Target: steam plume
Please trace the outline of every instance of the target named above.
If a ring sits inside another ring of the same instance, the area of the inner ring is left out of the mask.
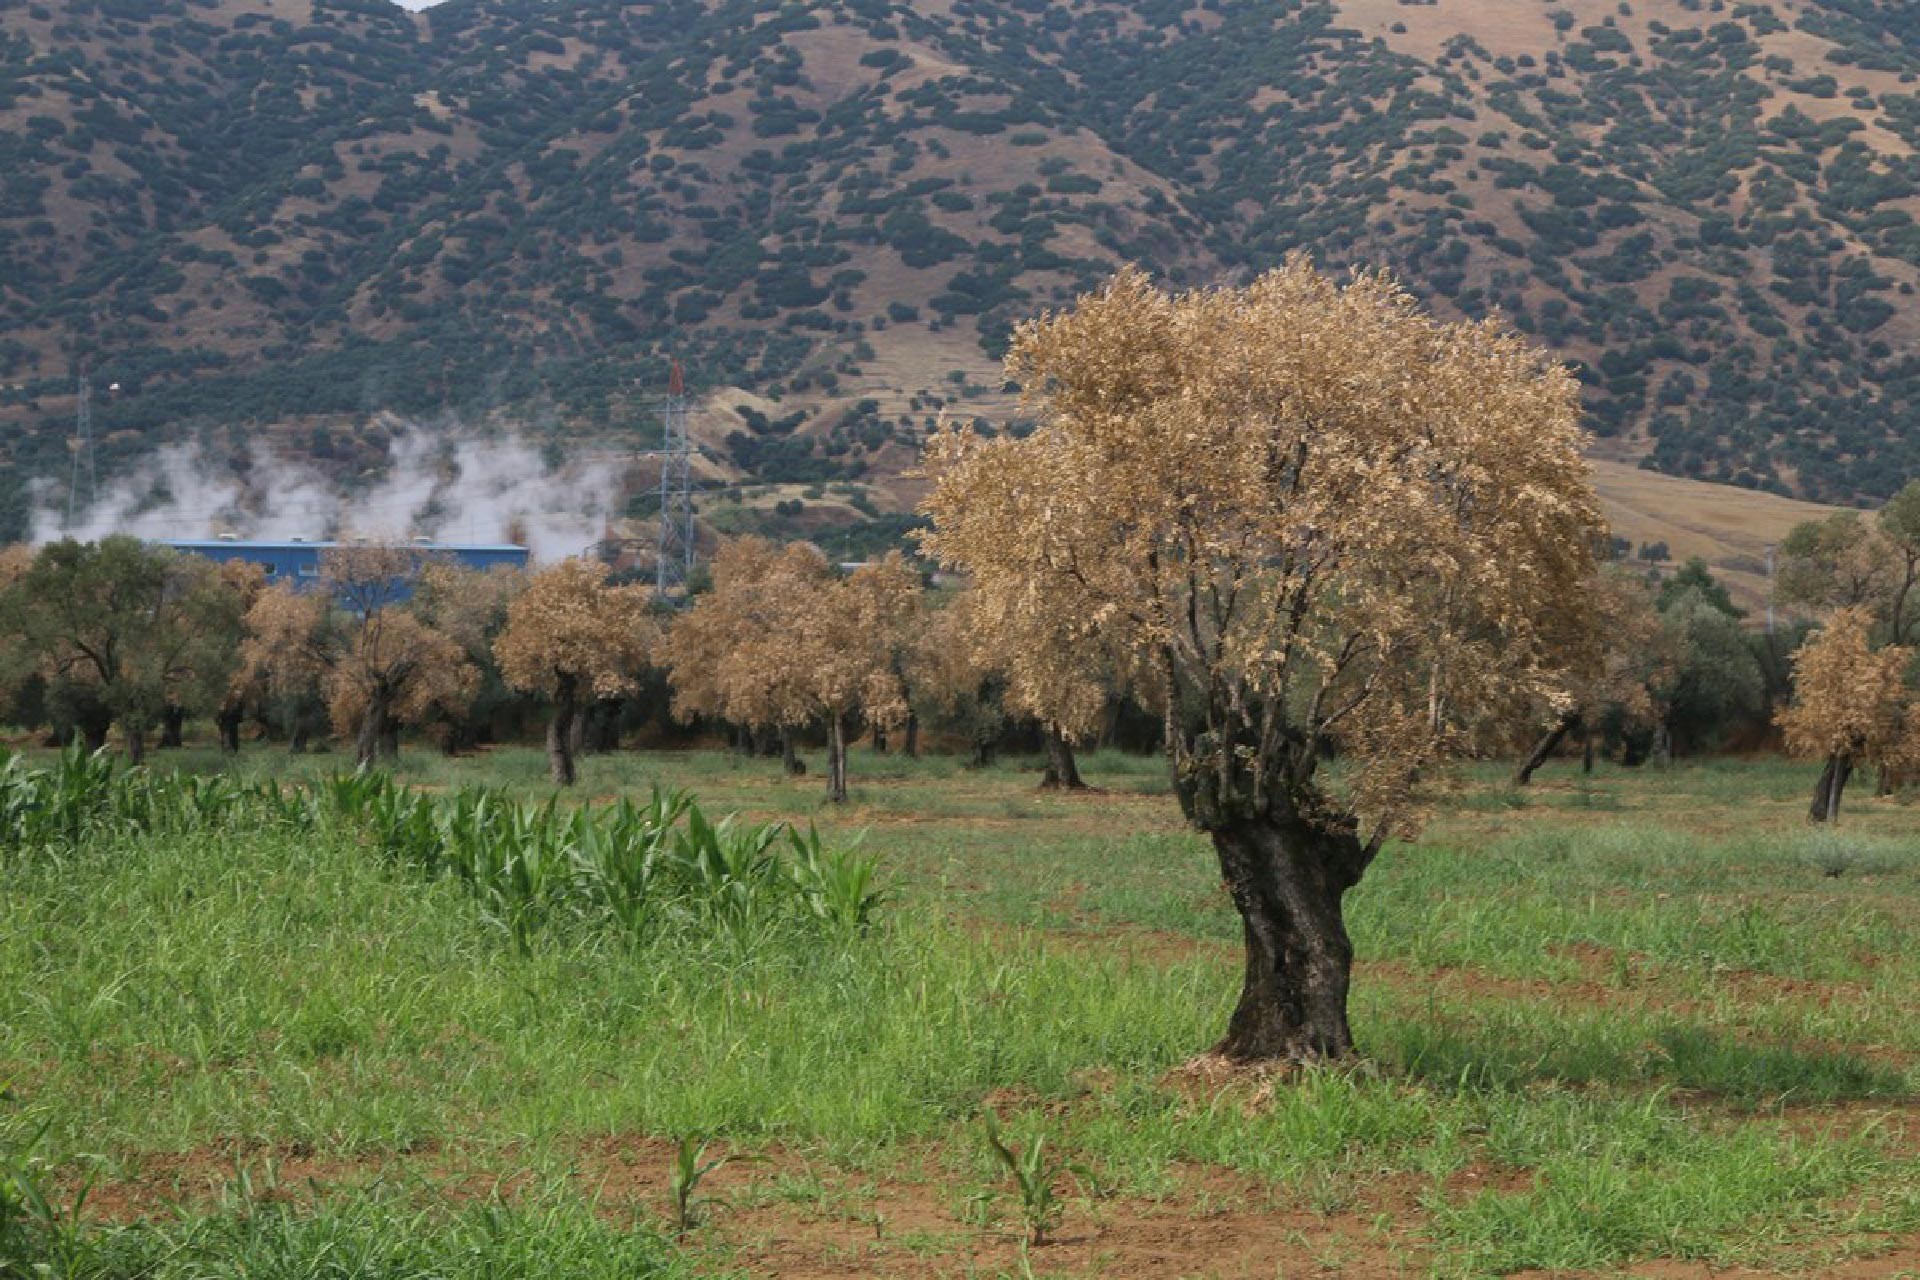
[[[118,480],[68,526],[61,494],[43,486],[32,527],[35,543],[70,537],[86,541],[119,532],[152,539],[197,539],[229,534],[244,539],[276,540],[357,537],[484,543],[522,541],[544,563],[581,553],[597,542],[621,491],[617,467],[609,460],[577,459],[549,469],[539,450],[520,437],[453,434],[395,422],[401,429],[390,445],[387,473],[365,489],[350,494],[309,463],[288,461],[256,448],[240,468],[218,463],[197,446],[170,446],[160,450],[134,474]]]

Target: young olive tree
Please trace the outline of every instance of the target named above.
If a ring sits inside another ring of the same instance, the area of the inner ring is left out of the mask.
[[[505,628],[493,646],[505,682],[514,689],[547,697],[555,708],[546,739],[551,777],[556,786],[571,786],[575,783],[574,726],[583,697],[619,697],[634,690],[636,677],[658,645],[658,629],[649,612],[650,591],[643,586],[612,587],[606,566],[582,559],[567,559],[536,574],[507,611]]]
[[[801,600],[824,587],[832,570],[818,550],[801,542],[781,546],[763,538],[741,537],[722,544],[712,563],[712,589],[696,597],[692,607],[672,623],[662,649],[669,672],[675,716],[685,722],[705,715],[750,730],[778,731],[789,772],[803,772],[794,749],[793,737],[812,717],[802,657],[793,640]]]
[[[971,748],[973,765],[991,764],[992,749],[1005,730],[1004,677],[992,652],[982,652],[979,646],[980,627],[973,617],[978,593],[962,590],[929,607],[922,624],[914,629],[902,667],[903,681],[912,715],[939,720],[962,734]]]
[[[1224,880],[1244,923],[1245,963],[1241,997],[1216,1052],[1233,1059],[1330,1059],[1353,1052],[1346,1005],[1352,957],[1342,906],[1390,834],[1416,827],[1415,780],[1442,756],[1479,747],[1531,705],[1567,699],[1558,656],[1571,649],[1602,529],[1584,462],[1575,379],[1521,339],[1491,324],[1446,324],[1427,318],[1390,278],[1367,274],[1337,285],[1297,258],[1244,288],[1167,295],[1131,269],[1069,311],[1031,321],[1015,334],[1008,365],[1040,417],[1027,438],[945,430],[930,442],[929,550],[1007,612],[1134,651],[1156,678],[1176,794],[1187,818],[1211,836]],[[1337,784],[1322,769],[1335,756],[1343,763]]]
[[[825,721],[829,743],[828,795],[835,803],[846,800],[847,749],[856,716],[878,727],[902,722],[907,708],[898,669],[905,639],[919,608],[920,582],[897,553],[842,577],[811,544],[778,545],[745,537],[724,546],[714,560],[713,585],[671,629],[665,647],[677,716],[715,715],[748,728],[774,727],[786,735],[810,723]]]
[[[428,554],[406,546],[365,545],[330,549],[321,557],[321,590],[304,594],[283,586],[265,591],[248,613],[244,659],[276,688],[289,690],[317,682],[337,733],[354,736],[356,765],[362,769],[397,756],[400,725],[421,723],[440,710],[470,701],[478,685],[478,669],[455,639],[422,619],[411,607],[411,593],[429,559]]]
[[[1603,566],[1586,586],[1593,629],[1574,638],[1580,649],[1564,656],[1572,678],[1568,691],[1572,700],[1557,709],[1546,707],[1548,726],[1521,761],[1512,779],[1516,786],[1525,786],[1568,736],[1577,733],[1583,742],[1586,770],[1592,771],[1595,735],[1608,723],[1627,726],[1652,725],[1658,717],[1652,690],[1669,683],[1675,664],[1673,648],[1644,580]]]
[[[1854,767],[1864,764],[1900,764],[1915,753],[1907,737],[1915,698],[1903,679],[1914,652],[1910,647],[1872,644],[1873,619],[1868,609],[1853,607],[1840,610],[1796,652],[1794,659],[1795,702],[1778,716],[1788,750],[1796,756],[1823,760],[1823,772],[1808,814],[1813,821],[1834,821],[1838,817],[1842,795]]]

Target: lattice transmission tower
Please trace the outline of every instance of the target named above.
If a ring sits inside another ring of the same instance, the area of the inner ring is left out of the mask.
[[[682,366],[676,357],[671,365],[668,393],[662,405],[663,439],[661,462],[659,527],[656,560],[656,593],[662,601],[684,601],[695,555],[695,539],[692,473],[692,448],[688,429],[689,409]]]
[[[93,436],[90,374],[86,362],[82,361],[78,374],[75,436],[72,447],[70,482],[66,521],[69,530],[74,526],[77,513],[81,509],[79,496],[83,478],[87,489],[86,507],[91,508],[97,500],[97,474]]]

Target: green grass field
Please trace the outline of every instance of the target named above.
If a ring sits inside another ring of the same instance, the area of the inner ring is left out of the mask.
[[[708,754],[633,754],[584,760],[582,799],[643,798],[655,783],[691,790],[707,813],[818,824],[827,845],[876,857],[887,898],[867,930],[685,925],[633,936],[580,914],[520,934],[466,884],[387,859],[352,822],[185,824],[0,855],[0,1276],[314,1277],[617,1276],[1460,1276],[1534,1274],[1920,1276],[1920,806],[1856,795],[1837,834],[1807,830],[1805,767],[1728,761],[1581,777],[1560,764],[1517,793],[1491,768],[1458,774],[1421,842],[1388,850],[1348,904],[1360,960],[1353,1009],[1364,1065],[1292,1078],[1221,1077],[1191,1063],[1221,1031],[1238,982],[1237,926],[1203,840],[1182,828],[1159,760],[1100,754],[1082,762],[1099,795],[1043,795],[1028,761],[983,770],[855,753],[853,804],[830,812],[817,779],[784,780],[775,762]],[[543,801],[542,757],[516,749],[462,761],[410,755],[400,778],[431,793],[482,781]],[[1060,1219],[1045,1244],[1024,1244],[1025,1202],[985,1137],[988,1109],[1017,1149],[1044,1138]],[[671,1178],[683,1138],[736,1157],[692,1186],[679,1222]],[[257,751],[237,764],[241,776],[323,779],[344,761]],[[218,771],[216,756],[165,752],[157,768]]]

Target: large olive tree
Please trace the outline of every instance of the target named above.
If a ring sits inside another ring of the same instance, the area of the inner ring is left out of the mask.
[[[1040,419],[1028,437],[943,430],[930,444],[929,550],[1005,608],[1134,649],[1159,683],[1175,789],[1186,817],[1209,835],[1245,930],[1242,996],[1217,1051],[1233,1059],[1333,1059],[1353,1051],[1346,1009],[1352,954],[1342,904],[1390,835],[1415,825],[1414,781],[1444,754],[1472,749],[1529,706],[1565,698],[1556,656],[1576,649],[1563,630],[1581,625],[1600,524],[1584,464],[1575,380],[1524,341],[1493,324],[1444,324],[1425,317],[1389,278],[1361,274],[1342,286],[1298,259],[1245,287],[1169,295],[1130,270],[1068,312],[1044,316],[1017,331],[1008,362]],[[1044,649],[1007,654],[1010,662],[1058,660]]]

